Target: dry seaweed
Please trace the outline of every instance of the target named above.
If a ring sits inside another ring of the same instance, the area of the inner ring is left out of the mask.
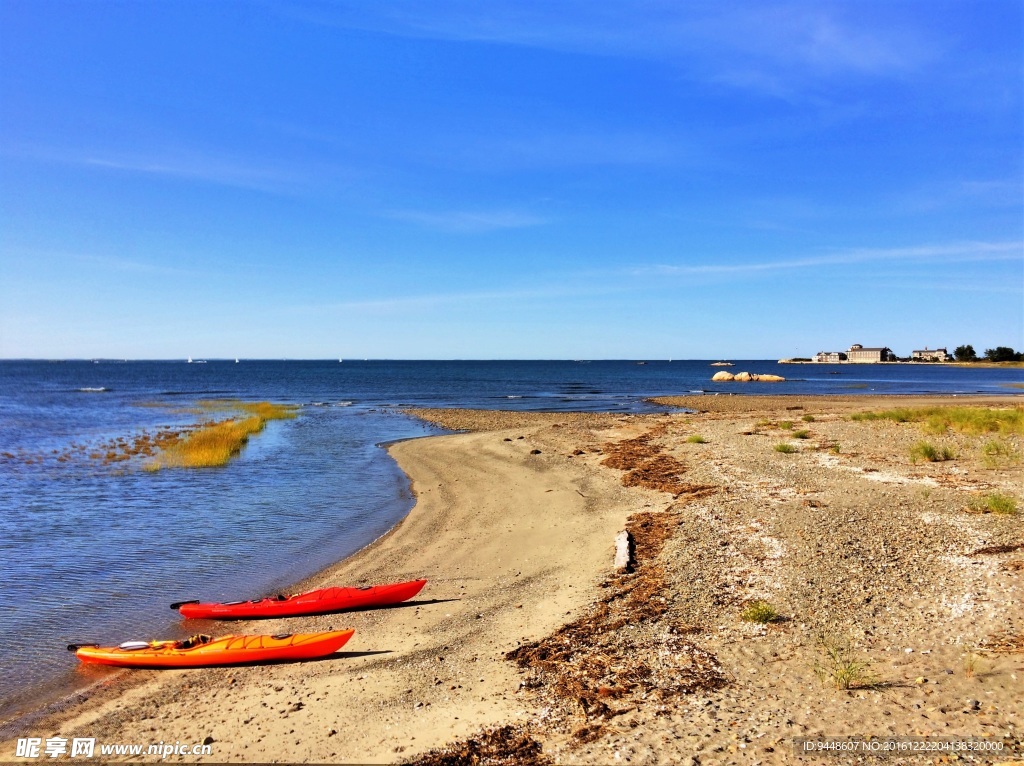
[[[465,740],[451,743],[405,762],[417,766],[475,766],[479,764],[488,764],[494,766],[547,766],[553,762],[543,754],[541,744],[530,736],[524,727],[507,725],[484,731]]]
[[[569,711],[582,714],[587,723],[572,734],[579,744],[599,738],[603,722],[648,703],[663,703],[681,695],[720,688],[727,680],[715,657],[684,637],[695,630],[690,626],[675,623],[667,616],[670,610],[664,570],[655,559],[682,521],[674,512],[642,512],[631,517],[627,526],[635,541],[638,566],[633,573],[610,576],[604,585],[610,592],[595,604],[591,612],[542,640],[525,644],[508,653],[505,657],[531,673],[523,687],[540,690]]]
[[[1020,653],[1024,652],[1024,632],[1013,634],[1008,631],[1002,631],[991,635],[981,646],[983,650],[999,653]]]
[[[653,458],[662,452],[662,447],[652,444],[653,436],[651,431],[640,436],[619,442],[605,444],[602,449],[606,457],[601,464],[616,469],[629,471],[638,467],[644,462]]]
[[[1014,552],[1020,549],[1024,549],[1024,543],[1019,544],[1015,544],[997,545],[985,547],[975,550],[969,555],[973,556],[982,555],[993,555]]]
[[[679,477],[687,470],[685,464],[676,458],[663,453],[663,448],[653,440],[665,433],[667,426],[659,425],[643,435],[618,442],[605,444],[603,450],[607,457],[602,461],[602,465],[627,472],[622,478],[623,485],[629,487],[635,486],[669,493],[677,498],[685,494],[692,497],[700,497],[715,490],[713,486],[689,484]]]

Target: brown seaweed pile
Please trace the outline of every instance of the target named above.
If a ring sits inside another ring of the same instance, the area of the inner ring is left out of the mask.
[[[640,436],[615,443],[608,443],[603,446],[603,452],[608,456],[601,462],[604,466],[626,471],[622,478],[623,485],[629,487],[635,486],[671,493],[675,499],[683,495],[700,497],[710,493],[716,489],[710,486],[687,483],[680,478],[687,470],[685,464],[673,456],[664,454],[663,447],[654,441],[666,432],[666,425],[660,425]]]
[[[582,744],[600,737],[606,721],[647,705],[656,705],[655,713],[667,711],[665,703],[681,695],[720,688],[728,682],[716,658],[686,638],[697,629],[672,621],[664,570],[654,559],[682,521],[676,513],[668,511],[635,513],[627,525],[636,545],[637,569],[632,573],[611,576],[603,585],[611,592],[599,601],[589,614],[563,627],[545,639],[520,646],[505,656],[531,672],[523,686],[537,690],[564,710],[567,723],[582,713],[584,725],[575,729],[574,738]]]
[[[981,646],[983,650],[999,653],[1020,653],[1024,652],[1024,632],[1013,634],[1008,631],[1003,631],[991,635]]]
[[[543,754],[541,744],[530,736],[523,727],[507,725],[486,730],[475,736],[428,752],[406,763],[418,766],[475,766],[479,764],[489,764],[495,766],[547,766],[553,762]]]

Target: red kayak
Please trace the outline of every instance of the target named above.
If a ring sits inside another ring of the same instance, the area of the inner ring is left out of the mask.
[[[417,595],[426,583],[425,579],[377,586],[353,587],[333,587],[290,596],[281,595],[250,601],[219,603],[202,603],[198,601],[189,601],[172,604],[171,608],[178,611],[186,618],[235,619],[280,617],[319,614],[338,611],[378,607],[400,603]]]

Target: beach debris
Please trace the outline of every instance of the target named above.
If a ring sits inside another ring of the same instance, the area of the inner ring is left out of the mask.
[[[614,568],[618,571],[632,571],[634,560],[634,545],[630,534],[627,529],[619,532],[615,539],[615,549]]]
[[[670,455],[664,454],[662,447],[652,441],[666,432],[665,426],[657,426],[641,436],[615,443],[605,444],[603,449],[607,457],[602,461],[602,465],[628,472],[621,479],[623,485],[629,487],[635,486],[667,492],[678,498],[684,494],[693,499],[716,492],[718,488],[711,485],[701,485],[684,482],[679,476],[688,469],[681,461]]]
[[[982,649],[997,653],[1024,653],[1024,632],[1013,634],[1008,631],[1003,631],[992,634],[981,646]]]
[[[1024,548],[1024,543],[1020,544],[1016,544],[996,545],[980,548],[970,553],[971,556],[984,555],[994,555],[1004,553],[1010,553]]]
[[[531,673],[523,687],[538,692],[557,706],[579,745],[600,737],[605,722],[656,699],[665,702],[682,695],[721,688],[728,681],[716,657],[687,638],[696,628],[672,621],[664,568],[655,559],[682,522],[681,515],[671,511],[647,511],[631,515],[626,530],[634,545],[635,571],[611,575],[603,586],[609,591],[587,614],[540,641],[525,643],[505,656]],[[577,719],[581,713],[586,723],[581,729]],[[658,652],[649,651],[652,644],[658,645]]]
[[[420,766],[458,766],[484,763],[496,766],[547,766],[553,762],[543,754],[540,742],[533,738],[524,726],[505,725],[500,727],[487,729],[465,740],[454,742],[416,757],[404,763]]]

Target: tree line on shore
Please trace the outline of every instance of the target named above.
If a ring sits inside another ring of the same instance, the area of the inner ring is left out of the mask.
[[[999,346],[993,349],[986,349],[982,358],[978,357],[973,346],[969,344],[965,344],[957,347],[954,351],[953,355],[956,361],[961,362],[973,362],[977,361],[996,362],[1014,362],[1024,361],[1024,353],[1016,352],[1012,347]]]

